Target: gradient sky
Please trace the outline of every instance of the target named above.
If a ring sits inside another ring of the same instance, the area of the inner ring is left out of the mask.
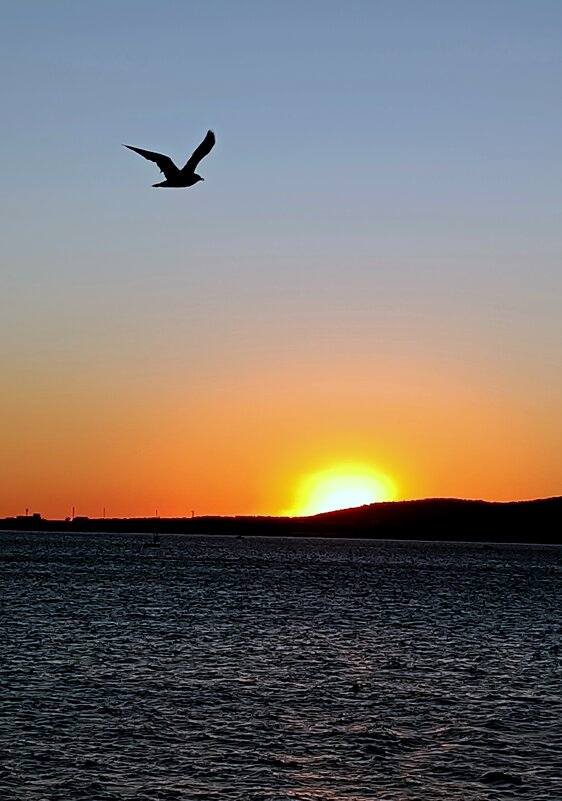
[[[299,486],[308,474],[343,463],[361,463],[393,481],[397,498],[440,496],[510,500],[562,494],[562,103],[562,4],[557,0],[351,0],[121,1],[4,0],[0,6],[2,138],[0,356],[2,364],[0,476],[0,516],[21,513],[106,515],[275,514],[296,509]],[[120,146],[123,142],[185,159],[211,127],[218,144],[198,170],[207,180],[188,190],[154,190],[158,168]]]

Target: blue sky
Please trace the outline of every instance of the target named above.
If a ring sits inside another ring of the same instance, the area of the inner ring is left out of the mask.
[[[562,5],[557,2],[256,2],[165,2],[4,2],[0,11],[3,136],[1,346],[6,378],[24,394],[35,384],[78,382],[87,394],[109,374],[133,394],[148,381],[186,381],[229,392],[235,382],[270,365],[294,381],[355,363],[358,376],[388,359],[439,368],[521,407],[521,416],[552,414],[561,400],[560,247],[562,108],[560,104]],[[199,168],[206,182],[184,192],[153,190],[158,168],[120,146],[124,143],[165,152],[182,163],[210,127],[217,133],[217,146]],[[560,428],[534,436],[553,455],[560,442]]]

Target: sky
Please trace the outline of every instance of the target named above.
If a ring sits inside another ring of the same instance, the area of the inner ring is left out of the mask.
[[[381,489],[370,500],[452,497],[505,501],[562,495],[562,165],[562,4],[556,0],[337,0],[73,1],[4,0],[0,8],[0,93],[3,121],[0,215],[0,515],[24,514],[101,516],[279,514],[312,511],[311,495],[327,476],[370,476]],[[161,176],[156,166],[122,147],[123,143],[168,154],[182,164],[210,128],[218,143],[197,170],[206,180],[189,189],[152,189]]]

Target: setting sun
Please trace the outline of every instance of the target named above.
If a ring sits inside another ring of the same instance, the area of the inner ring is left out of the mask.
[[[291,515],[307,516],[340,509],[345,509],[378,502],[393,500],[396,495],[396,487],[394,482],[386,476],[366,466],[354,464],[344,464],[310,474],[303,479],[299,488],[295,508]]]

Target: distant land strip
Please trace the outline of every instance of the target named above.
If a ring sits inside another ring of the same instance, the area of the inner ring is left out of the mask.
[[[166,534],[244,536],[280,536],[491,542],[520,542],[546,544],[562,544],[562,496],[528,501],[504,502],[452,499],[430,499],[379,503],[306,517],[228,516],[200,516],[172,518],[149,517],[121,518],[94,518],[79,516],[64,520],[45,519],[38,513],[0,519],[0,530],[65,532]]]

